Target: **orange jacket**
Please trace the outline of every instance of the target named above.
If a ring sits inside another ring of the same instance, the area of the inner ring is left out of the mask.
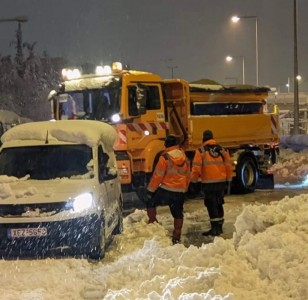
[[[186,192],[188,188],[190,177],[190,167],[189,162],[183,150],[180,150],[178,146],[174,146],[166,149],[164,153],[160,157],[157,164],[152,177],[148,186],[148,191],[155,192],[158,187],[160,187],[166,190],[177,192]]]
[[[201,182],[205,184],[213,183],[217,183],[224,182],[232,180],[232,166],[229,153],[224,149],[218,145],[214,139],[210,139],[202,144],[202,145],[195,153],[192,166],[191,182],[197,182],[199,177],[201,177]],[[222,149],[218,152],[211,150],[215,145]]]

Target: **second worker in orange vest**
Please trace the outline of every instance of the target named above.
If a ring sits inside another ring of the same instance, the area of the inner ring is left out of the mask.
[[[209,130],[205,130],[203,134],[203,141],[202,145],[195,153],[192,166],[191,183],[193,184],[198,182],[198,178],[201,177],[201,186],[204,193],[204,204],[207,209],[210,219],[211,229],[203,233],[204,236],[218,236],[223,232],[222,228],[224,221],[224,211],[223,207],[224,201],[224,190],[230,185],[232,178],[232,166],[229,154],[226,150],[216,143],[213,137],[213,133]]]
[[[154,172],[147,189],[148,190],[146,206],[147,206],[147,212],[149,219],[149,223],[157,222],[156,215],[156,206],[162,203],[166,203],[169,205],[170,211],[174,219],[174,228],[172,238],[173,244],[179,243],[183,224],[183,206],[185,198],[185,194],[187,191],[189,185],[190,173],[190,164],[183,150],[179,148],[176,137],[170,134],[165,141],[165,150],[161,155],[155,168]]]

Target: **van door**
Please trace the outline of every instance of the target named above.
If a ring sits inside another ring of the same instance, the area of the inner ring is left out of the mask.
[[[98,158],[99,180],[100,184],[103,185],[107,193],[107,198],[103,200],[105,205],[105,214],[106,234],[109,235],[113,229],[117,221],[116,217],[118,206],[117,191],[118,185],[117,187],[118,182],[117,175],[110,172],[110,168],[108,167],[109,155],[103,151],[103,147],[100,145],[98,148]]]

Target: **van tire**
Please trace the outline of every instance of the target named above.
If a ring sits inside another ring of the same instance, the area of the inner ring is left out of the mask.
[[[102,227],[100,231],[99,236],[97,240],[98,241],[97,245],[95,245],[88,256],[89,259],[92,260],[99,260],[103,258],[105,254],[106,241],[105,240],[105,231],[103,226],[105,225],[101,224]]]
[[[123,231],[123,219],[122,214],[119,210],[118,215],[119,215],[118,218],[119,216],[118,222],[114,230],[113,229],[113,234],[116,235],[121,234]]]

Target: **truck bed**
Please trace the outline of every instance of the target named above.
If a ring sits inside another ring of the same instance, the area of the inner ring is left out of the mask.
[[[246,145],[250,144],[254,145],[259,144],[270,144],[279,142],[279,138],[278,134],[279,130],[278,114],[251,114],[249,115],[232,115],[210,116],[190,116],[188,124],[189,130],[189,144],[193,146],[199,145],[202,140],[202,134],[204,130],[208,129],[212,131],[216,141],[225,147],[237,147],[241,145]]]

